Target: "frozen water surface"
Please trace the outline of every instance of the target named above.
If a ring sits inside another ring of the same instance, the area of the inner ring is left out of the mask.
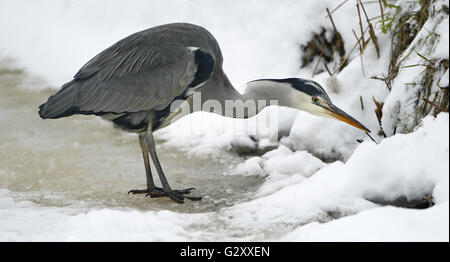
[[[206,197],[201,203],[186,201],[186,205],[177,205],[167,198],[155,199],[146,198],[142,195],[127,195],[128,189],[145,188],[145,171],[137,135],[125,133],[112,127],[109,123],[93,116],[79,116],[54,120],[41,120],[38,115],[38,106],[51,94],[54,90],[32,91],[20,87],[25,79],[20,71],[5,71],[0,77],[0,84],[2,92],[0,99],[0,121],[5,124],[0,125],[0,133],[3,141],[0,146],[0,165],[1,169],[0,184],[6,189],[17,192],[24,192],[22,199],[41,205],[64,207],[66,206],[132,208],[139,210],[165,209],[182,212],[202,212],[213,211],[250,198],[255,190],[265,179],[261,176],[251,176],[227,175],[231,168],[244,160],[235,154],[225,151],[218,156],[204,155],[200,158],[189,155],[172,147],[158,146],[159,156],[172,188],[197,188],[192,194]],[[157,144],[163,143],[156,134]],[[157,172],[153,170],[155,179],[158,183]]]

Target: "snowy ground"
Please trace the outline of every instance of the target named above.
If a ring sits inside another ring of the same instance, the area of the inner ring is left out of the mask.
[[[186,241],[235,240],[278,241],[449,241],[449,117],[447,113],[427,117],[413,133],[393,135],[389,110],[400,100],[403,106],[399,116],[406,116],[410,110],[411,92],[402,88],[419,74],[418,67],[402,68],[390,94],[381,81],[368,78],[386,72],[390,55],[390,38],[380,33],[381,58],[376,57],[375,49],[371,44],[364,55],[365,77],[362,72],[359,59],[351,59],[350,64],[331,82],[326,73],[316,75],[314,79],[326,87],[332,101],[371,129],[377,144],[352,126],[283,108],[279,109],[279,129],[287,135],[278,142],[268,136],[260,137],[259,146],[270,145],[268,152],[259,156],[238,156],[235,147],[258,147],[246,136],[235,134],[235,128],[246,124],[243,120],[225,119],[215,115],[199,113],[187,117],[158,133],[159,152],[169,180],[179,187],[194,186],[199,194],[208,196],[199,203],[189,202],[182,206],[166,201],[126,195],[127,190],[144,184],[144,173],[136,137],[113,130],[110,125],[93,117],[78,117],[55,121],[41,121],[37,115],[37,106],[55,89],[70,78],[83,63],[103,49],[126,35],[158,24],[180,21],[196,23],[209,29],[220,42],[225,59],[223,67],[237,88],[256,78],[311,77],[312,67],[299,70],[299,43],[305,43],[322,25],[330,27],[324,8],[334,9],[338,1],[181,1],[136,1],[123,7],[123,1],[0,1],[0,135],[5,139],[0,145],[0,241]],[[356,8],[348,2],[332,15],[343,37],[347,53],[355,41],[351,29],[359,29]],[[430,19],[424,29],[437,25],[440,38],[428,57],[448,57],[448,16],[445,20]],[[375,135],[379,129],[371,97],[386,102],[383,126],[389,138]],[[425,195],[432,195],[435,206],[424,210],[404,208],[420,202]],[[378,5],[367,5],[368,14],[378,15]],[[413,55],[406,64],[416,64],[421,58]],[[439,76],[448,86],[448,70]],[[421,52],[420,43],[414,43]]]

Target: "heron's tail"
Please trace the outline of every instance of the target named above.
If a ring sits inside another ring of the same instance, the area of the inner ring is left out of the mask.
[[[76,108],[73,103],[76,96],[76,88],[72,88],[75,81],[70,82],[65,84],[57,93],[53,95],[48,98],[47,102],[39,106],[39,116],[44,119],[52,119],[64,117],[69,116],[75,114]]]

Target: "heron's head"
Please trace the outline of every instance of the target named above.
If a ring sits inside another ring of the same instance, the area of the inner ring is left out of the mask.
[[[314,115],[328,117],[339,120],[365,131],[369,132],[371,131],[358,121],[333,104],[326,92],[319,84],[313,81],[299,78],[290,78],[286,79],[264,79],[252,81],[248,85],[250,92],[258,90],[257,93],[265,93],[264,97],[272,97],[278,100],[279,105],[293,108],[307,112]]]

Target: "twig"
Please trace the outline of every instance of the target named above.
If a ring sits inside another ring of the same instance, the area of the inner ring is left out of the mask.
[[[390,92],[392,88],[391,87],[387,78],[388,77],[384,77],[372,76],[370,78],[375,80],[379,80],[384,82],[389,91]]]
[[[345,63],[353,52],[356,47],[358,46],[358,42],[356,43],[355,44],[347,55],[342,61],[340,65],[336,68],[332,75],[336,74],[336,73]],[[363,33],[363,35],[366,31],[367,33],[368,28],[366,28]],[[359,38],[362,39],[362,38],[363,37]]]
[[[329,17],[333,27],[336,33],[338,33],[337,29],[335,25],[330,12],[328,8],[326,8],[327,14],[328,12],[328,17]]]
[[[371,4],[378,3],[378,1],[376,0],[372,0],[374,1],[368,1],[362,2],[365,4]]]
[[[441,107],[440,106],[437,102],[437,100],[439,95],[436,91],[436,93],[434,93],[433,105],[436,109],[434,110],[435,114],[438,113],[442,112],[442,110],[439,110],[443,108]],[[433,108],[431,105],[428,111],[427,109],[427,112],[423,115],[427,115],[430,114]],[[438,105],[439,107],[439,108],[437,107]]]
[[[384,17],[384,12],[382,2],[383,1],[379,0],[380,12],[381,12],[382,22],[383,27],[385,26]]]
[[[356,4],[358,13],[359,21],[360,29],[362,37],[363,48],[365,49],[365,44],[364,35],[362,21],[360,11],[359,4],[358,0]]]
[[[365,15],[367,23],[368,23],[369,27],[369,33],[371,37],[373,43],[374,43],[376,50],[378,58],[380,58],[380,50],[377,39],[373,26],[370,21],[363,4],[362,4],[361,0],[359,0],[362,9]]]
[[[329,75],[332,76],[332,74],[326,63],[324,63],[325,68]]]
[[[379,15],[374,17],[373,17],[368,20],[371,21],[372,21],[382,17],[383,16]],[[390,15],[390,12],[388,12],[383,15]]]
[[[373,99],[373,100],[376,106],[375,112],[380,126],[381,126],[382,122],[381,123],[382,117],[382,109],[384,105],[384,103],[382,102],[378,102],[375,98],[374,96]]]
[[[355,31],[352,28],[352,31],[355,37],[360,48],[360,55],[361,67],[364,78],[366,77],[364,67],[363,58],[362,54],[363,56],[363,49],[361,43],[360,45],[360,40],[357,35]]]
[[[445,86],[441,86],[440,80],[441,82],[442,79],[443,78],[439,79],[439,80],[436,84],[443,92],[444,90],[449,88],[449,85]]]
[[[360,94],[360,99],[361,107],[362,111],[364,111],[364,107],[363,100],[362,96]]]
[[[356,39],[360,49],[360,55],[363,54],[363,50],[362,46],[360,42],[360,38],[359,38],[353,28],[352,31]]]
[[[448,110],[443,108],[439,105],[436,103],[429,100],[425,98],[421,98],[424,99],[422,100],[429,104],[433,106],[441,112],[448,112]]]
[[[373,95],[373,100],[376,106],[376,109],[374,111],[376,115],[380,128],[381,134],[386,138],[387,136],[383,129],[382,124],[382,118],[383,114],[382,109],[384,105],[384,103],[382,102],[378,102]]]
[[[361,0],[356,0],[358,1],[359,1],[359,2],[364,13],[366,18],[366,21],[369,21],[369,19],[363,4]]]
[[[349,0],[345,0],[341,3],[328,14],[324,17],[326,19],[330,14],[331,13],[332,14],[333,13],[348,1]]]
[[[323,56],[325,47],[325,43],[323,43],[320,55],[313,71],[312,76],[313,78],[315,74],[319,64]]]

